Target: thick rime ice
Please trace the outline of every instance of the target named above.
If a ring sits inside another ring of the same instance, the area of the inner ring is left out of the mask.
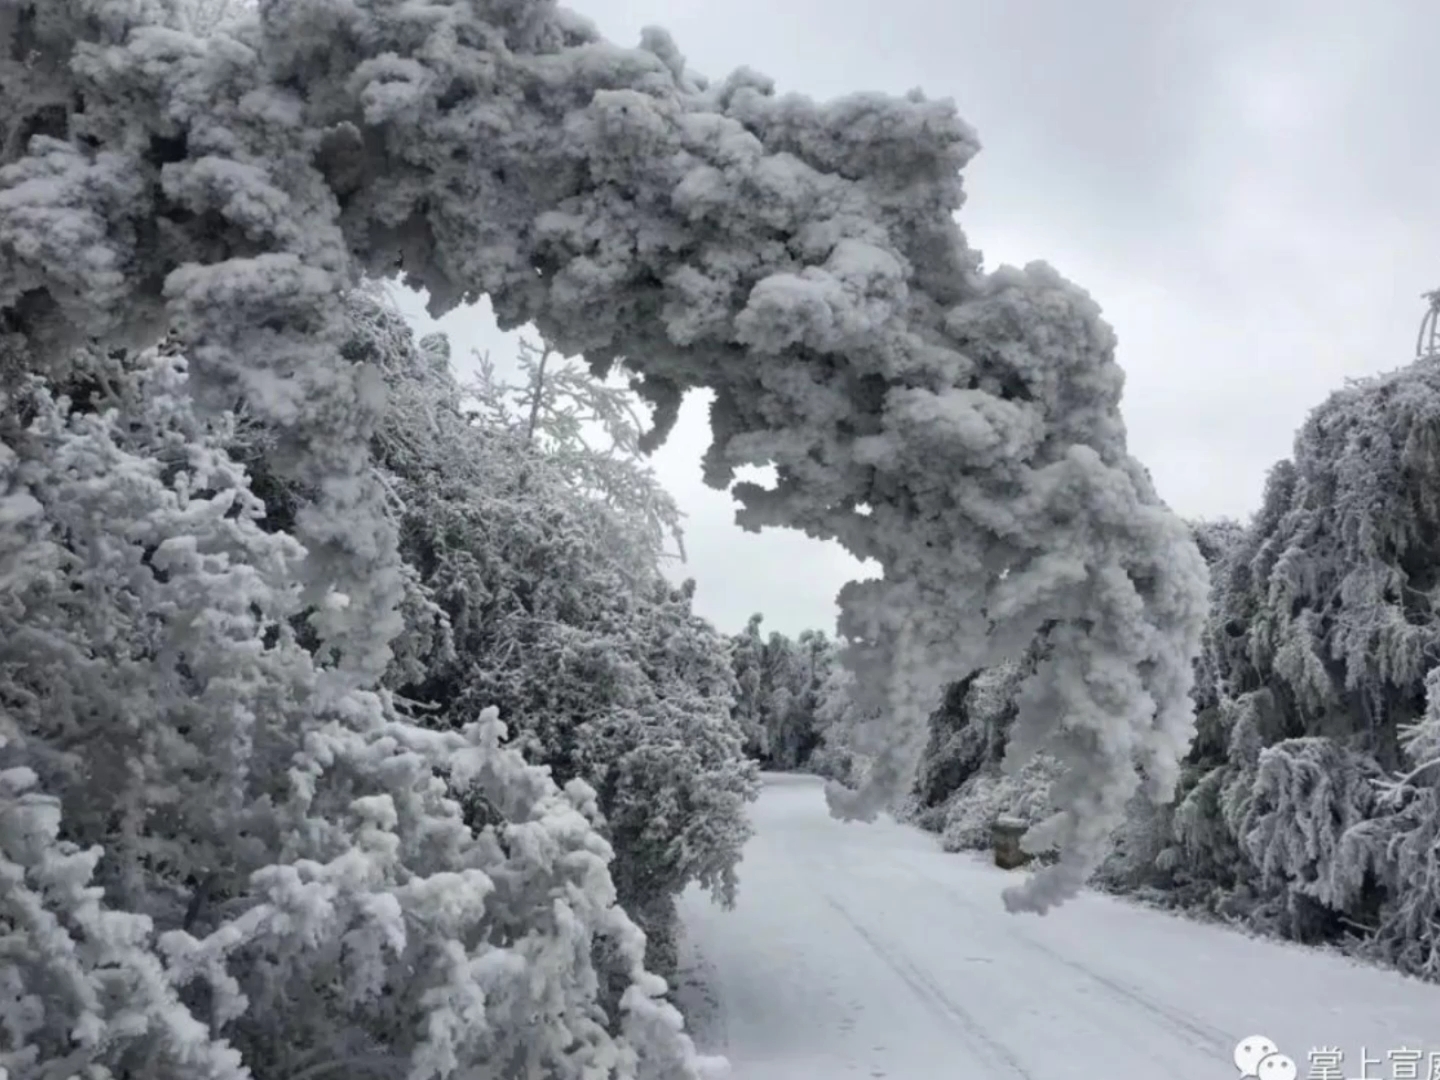
[[[342,1074],[400,1079],[697,1080],[705,1069],[657,978],[645,969],[646,938],[617,903],[617,850],[598,831],[599,793],[580,780],[557,787],[548,768],[525,760],[490,707],[473,723],[428,731],[396,711],[390,690],[332,694],[297,632],[299,543],[266,519],[273,515],[230,450],[242,436],[233,416],[197,415],[183,357],[152,349],[136,356],[81,358],[72,400],[27,377],[18,391],[0,387],[0,907],[7,949],[0,970],[0,1075],[9,1079],[142,1077],[152,1080],[266,1080]],[[601,1010],[599,979],[623,993],[617,1009]]]
[[[1080,887],[1143,775],[1149,795],[1168,798],[1193,725],[1189,694],[1205,601],[1206,571],[1186,527],[1160,504],[1144,471],[1126,452],[1113,336],[1089,296],[1043,264],[986,274],[951,217],[963,200],[959,172],[979,146],[949,103],[861,94],[825,104],[775,93],[769,79],[744,69],[713,85],[689,74],[666,34],[649,30],[637,50],[609,45],[580,17],[541,0],[262,0],[258,23],[200,39],[164,26],[165,0],[0,0],[5,129],[0,198],[0,364],[45,367],[84,336],[119,343],[175,325],[209,401],[236,398],[294,434],[293,466],[322,492],[301,523],[316,586],[350,597],[317,628],[359,679],[383,667],[400,591],[392,534],[356,461],[380,406],[373,374],[340,358],[338,292],[359,274],[393,275],[429,291],[436,312],[487,294],[506,327],[533,321],[555,345],[603,368],[619,357],[640,373],[662,438],[687,388],[715,390],[707,480],[726,487],[740,464],[774,463],[777,486],[736,485],[744,525],[797,527],[883,565],[884,579],[847,587],[841,620],[862,679],[887,696],[885,751],[862,792],[837,792],[836,809],[866,817],[908,780],[942,685],[1046,635],[1046,656],[1024,692],[1011,753],[1015,764],[1042,747],[1065,762],[1055,817],[1039,829],[1064,855],[1007,898],[1012,907],[1043,911]]]

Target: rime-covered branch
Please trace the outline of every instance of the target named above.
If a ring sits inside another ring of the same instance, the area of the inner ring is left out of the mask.
[[[837,807],[866,816],[910,775],[942,684],[1017,652],[1045,627],[1052,649],[1025,691],[1011,744],[1016,762],[1043,747],[1068,765],[1043,839],[1064,855],[1010,898],[1014,906],[1043,910],[1080,887],[1142,774],[1153,797],[1167,798],[1192,728],[1189,692],[1205,599],[1205,569],[1193,542],[1126,450],[1113,336],[1087,295],[1042,264],[985,275],[951,215],[964,201],[959,173],[979,144],[949,103],[861,94],[825,104],[775,93],[769,79],[744,70],[713,86],[689,74],[668,36],[650,30],[638,50],[609,45],[580,17],[547,2],[267,0],[256,23],[202,40],[163,27],[164,0],[2,0],[0,30],[9,66],[3,86],[46,106],[10,114],[4,146],[27,148],[0,171],[0,307],[6,364],[49,364],[79,334],[114,341],[175,323],[211,398],[240,394],[295,434],[295,467],[324,482],[307,530],[320,579],[350,597],[350,615],[331,611],[323,630],[366,671],[398,594],[386,572],[393,544],[352,461],[377,409],[370,376],[337,354],[336,295],[359,274],[395,274],[429,291],[436,313],[487,293],[505,327],[533,321],[548,340],[603,369],[619,357],[641,374],[662,422],[692,386],[716,391],[708,481],[726,487],[740,464],[774,463],[775,489],[738,485],[745,525],[795,527],[882,563],[886,576],[843,593],[843,632],[862,643],[851,662],[888,690],[889,756]]]

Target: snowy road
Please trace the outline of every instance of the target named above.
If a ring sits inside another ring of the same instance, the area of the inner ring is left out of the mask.
[[[1231,1056],[1238,1038],[1266,1035],[1308,1075],[1384,1080],[1405,1075],[1392,1051],[1440,1051],[1440,989],[1327,954],[1258,940],[1089,893],[1043,918],[1007,915],[999,891],[1016,878],[974,856],[941,853],[931,836],[887,820],[870,826],[830,820],[819,780],[773,775],[753,812],[757,832],[742,863],[739,906],[727,913],[693,892],[681,904],[687,931],[679,996],[702,1048],[730,1056],[735,1080],[951,1080],[1231,1080],[1238,1075]],[[1339,1073],[1324,1073],[1309,1053],[1316,1047],[1336,1047],[1345,1057]]]

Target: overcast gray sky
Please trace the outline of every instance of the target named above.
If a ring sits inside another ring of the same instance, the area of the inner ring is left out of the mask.
[[[905,91],[918,85],[933,97],[952,97],[985,146],[966,173],[969,201],[959,220],[990,266],[1044,259],[1094,294],[1119,334],[1119,360],[1128,374],[1124,408],[1132,452],[1149,466],[1163,497],[1182,515],[1247,517],[1256,508],[1266,468],[1289,453],[1293,433],[1308,411],[1345,380],[1408,363],[1424,305],[1418,293],[1440,286],[1440,64],[1440,4],[1432,0],[1204,0],[696,0],[586,0],[573,4],[616,43],[635,44],[646,24],[667,27],[695,70],[715,79],[744,64],[774,77],[780,89],[824,98],[861,90]],[[691,400],[655,465],[687,514],[688,563],[680,572],[697,580],[697,610],[730,633],[759,610],[769,630],[834,629],[834,594],[859,568],[840,550],[793,533],[748,534],[734,525],[731,499],[702,485],[698,460],[708,442],[704,397]],[[478,348],[501,360],[514,353],[483,305],[443,318],[459,361]],[[406,308],[428,329],[418,302]]]

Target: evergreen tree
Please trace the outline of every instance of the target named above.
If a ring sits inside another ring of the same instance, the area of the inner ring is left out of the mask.
[[[368,357],[386,374],[391,409],[376,438],[375,457],[401,505],[401,549],[448,627],[408,675],[397,671],[392,681],[399,694],[427,705],[427,725],[461,727],[488,706],[514,717],[515,744],[563,784],[581,777],[597,791],[604,829],[616,852],[613,871],[622,904],[649,934],[651,964],[673,969],[674,900],[693,880],[705,884],[725,905],[734,902],[737,863],[750,830],[743,807],[758,791],[752,769],[743,760],[740,729],[731,718],[733,683],[724,639],[691,611],[692,586],[672,587],[661,574],[654,511],[660,496],[629,501],[607,494],[597,475],[614,477],[635,465],[606,447],[597,455],[615,466],[608,473],[585,466],[586,446],[573,429],[582,403],[602,396],[618,414],[630,415],[622,395],[598,393],[578,371],[549,387],[543,409],[510,408],[496,395],[482,412],[458,389],[444,360],[449,348],[441,338],[416,344],[399,313],[379,299],[356,298],[354,353]],[[636,466],[625,492],[635,493],[654,480]]]
[[[1440,740],[1435,734],[1437,675],[1440,455],[1440,370],[1432,357],[1385,376],[1350,384],[1313,411],[1296,436],[1294,456],[1271,469],[1261,508],[1246,527],[1227,521],[1192,523],[1199,549],[1214,570],[1211,612],[1196,673],[1197,734],[1185,760],[1173,808],[1133,798],[1096,878],[1104,885],[1243,918],[1256,927],[1301,940],[1343,940],[1376,957],[1433,978],[1440,971],[1435,816]],[[943,708],[935,712],[916,796],[919,822],[944,831],[950,846],[983,846],[987,818],[1033,805],[1029,789],[985,778],[1000,756],[976,727],[975,678],[953,686]],[[1001,696],[1011,716],[1021,689],[1012,683]]]
[[[183,352],[79,356],[67,365],[69,384],[92,389],[84,402],[54,393],[38,375],[0,396],[0,482],[6,526],[0,546],[0,858],[6,868],[0,915],[17,951],[6,976],[7,1070],[16,1079],[70,1074],[270,1078],[333,1071],[363,1060],[374,1075],[442,1078],[463,1066],[473,1075],[696,1075],[702,1065],[643,960],[644,936],[615,903],[611,848],[596,830],[595,792],[578,779],[559,791],[546,771],[523,762],[491,708],[456,730],[437,732],[414,723],[389,691],[353,687],[343,666],[333,668],[307,614],[303,548],[291,534],[264,527],[266,509],[228,447],[238,439],[236,417],[197,411]],[[600,1010],[593,953],[615,955],[626,983],[620,1023]],[[345,595],[332,591],[323,602],[343,612]]]
[[[766,690],[764,680],[764,644],[759,630],[764,616],[756,614],[751,616],[744,631],[730,639],[731,664],[736,681],[736,697],[733,711],[744,735],[744,747],[747,754],[758,760],[765,760],[770,753],[768,733],[762,717]]]

